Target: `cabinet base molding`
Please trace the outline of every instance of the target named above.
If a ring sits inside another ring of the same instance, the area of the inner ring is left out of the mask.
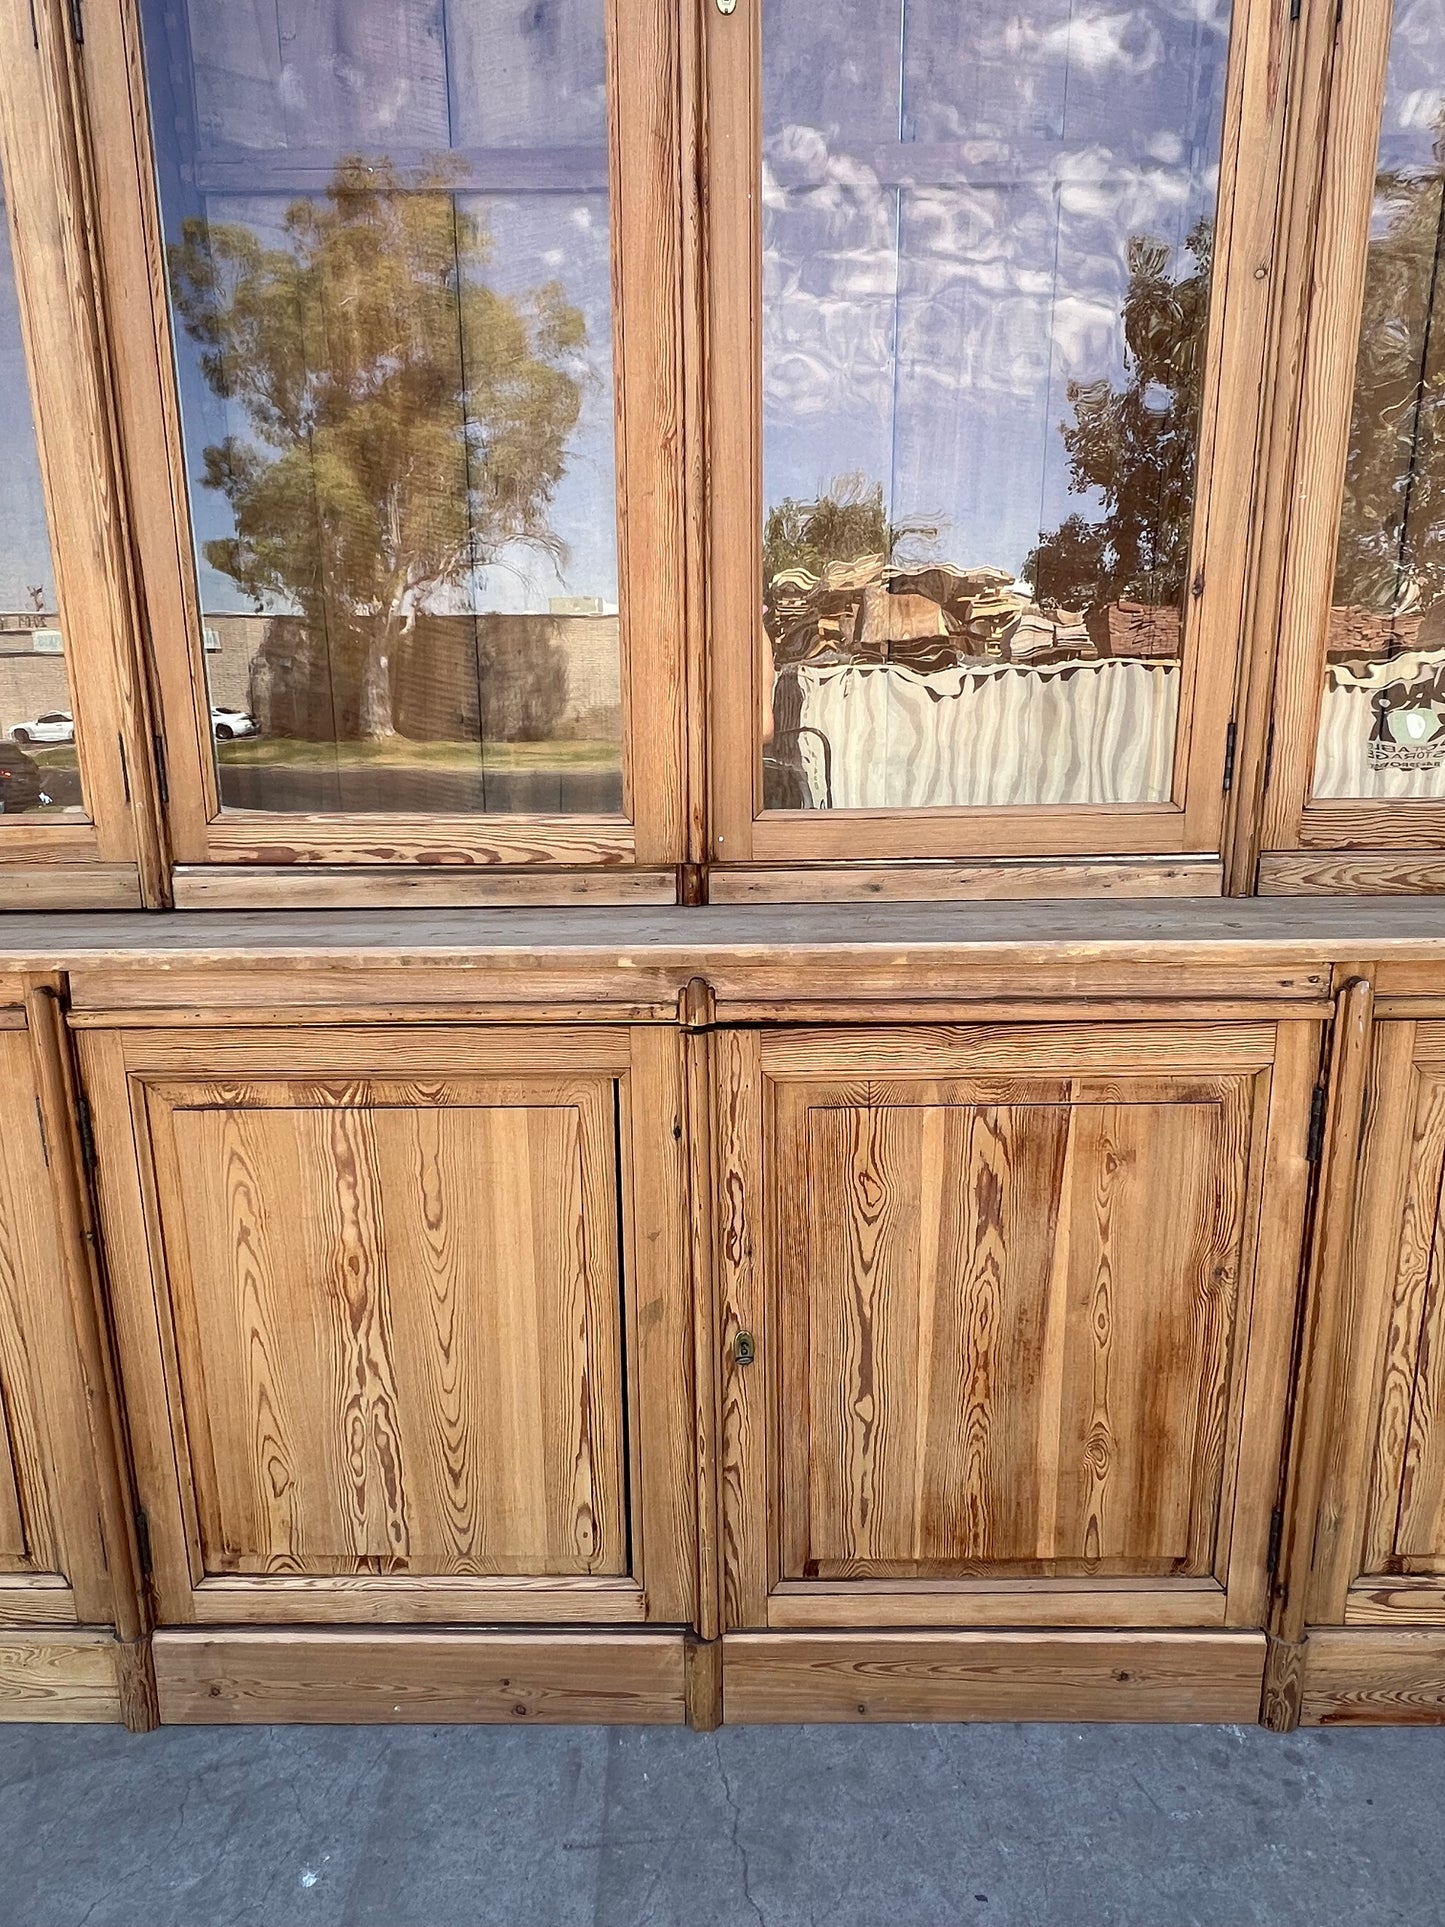
[[[687,1706],[683,1633],[351,1632],[353,1631],[160,1631],[153,1636],[153,1657],[161,1724],[336,1723],[682,1724]]]
[[[677,869],[509,870],[467,865],[380,869],[297,865],[269,868],[245,865],[178,866],[172,882],[177,910],[352,909],[400,908],[461,909],[510,906],[561,907],[577,904],[609,906],[672,906],[678,901]]]
[[[1301,1715],[1302,1725],[1445,1724],[1445,1628],[1312,1629],[1307,1637]]]
[[[1149,1633],[1081,1632],[734,1634],[724,1639],[723,1688],[724,1718],[727,1723],[991,1721],[1254,1723],[1259,1718],[1266,1638],[1258,1632]]]
[[[123,1716],[120,1682],[121,1646],[107,1630],[69,1629],[62,1631],[0,1631],[0,1722],[73,1723],[119,1722]]]

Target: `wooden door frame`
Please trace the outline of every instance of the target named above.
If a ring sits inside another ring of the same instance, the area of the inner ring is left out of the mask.
[[[524,1023],[493,1027],[436,1019],[404,1029],[370,1025],[361,1011],[348,1022],[318,1023],[298,1012],[299,1027],[268,1033],[220,1029],[113,1029],[87,1024],[78,1042],[97,1132],[99,1188],[122,1373],[132,1422],[138,1490],[152,1525],[159,1621],[170,1626],[233,1624],[691,1624],[697,1607],[696,1496],[693,1479],[693,1326],[688,1293],[683,1064],[679,1033],[664,1025],[577,1024],[566,1028]],[[147,1114],[147,1093],[152,1084],[231,1077],[289,1082],[306,1075],[310,1051],[330,1078],[472,1075],[511,1083],[585,1075],[616,1080],[626,1425],[623,1447],[630,1502],[631,1575],[624,1577],[431,1578],[412,1576],[212,1578],[199,1571],[180,1447],[184,1421],[167,1331],[165,1253]]]
[[[1164,805],[765,813],[760,810],[761,618],[761,333],[760,148],[761,0],[744,0],[727,16],[708,0],[694,0],[704,14],[705,97],[702,141],[707,219],[708,498],[706,520],[710,573],[708,609],[709,747],[711,778],[709,856],[717,878],[724,866],[975,859],[1108,858],[1218,853],[1224,830],[1227,730],[1234,712],[1261,438],[1256,431],[1265,366],[1286,111],[1288,0],[1236,0],[1226,88],[1212,311],[1208,339],[1191,572],[1200,592],[1187,598],[1173,800]],[[1194,884],[1194,894],[1216,893],[1218,877]],[[741,626],[749,638],[746,651],[729,643]],[[1143,872],[1130,892],[1150,889]]]
[[[87,822],[9,822],[0,828],[0,872],[9,908],[130,909],[164,902],[166,878],[125,503],[120,490],[106,337],[99,306],[99,272],[85,131],[76,96],[71,14],[62,0],[0,0],[0,124],[10,236],[79,764]]]
[[[725,1633],[913,1626],[1002,1627],[1264,1628],[1269,1596],[1268,1545],[1278,1495],[1296,1309],[1295,1292],[1308,1186],[1308,1120],[1319,1061],[1320,1025],[1283,1019],[1263,1005],[1232,1012],[1230,1024],[1170,1021],[1165,1011],[1138,1022],[1091,1023],[1087,1009],[1006,1027],[928,1026],[834,1032],[724,1028],[712,1032],[715,1329],[712,1342],[719,1378],[716,1422],[722,1511],[722,1628]],[[775,1461],[782,1400],[768,1346],[778,1318],[772,1259],[779,1235],[776,1181],[770,1166],[769,1059],[796,1077],[830,1084],[872,1062],[870,1046],[884,1066],[879,1075],[939,1075],[949,1064],[966,1077],[985,1055],[990,1068],[1052,1077],[1120,1071],[1163,1080],[1227,1074],[1250,1081],[1253,1116],[1230,1389],[1231,1435],[1226,1444],[1218,1537],[1221,1561],[1212,1584],[972,1580],[948,1587],[948,1596],[884,1584],[825,1587],[808,1581],[807,1599],[779,1588],[776,1556],[780,1467]],[[734,1352],[739,1332],[760,1342],[756,1362],[739,1363]]]
[[[1312,792],[1352,405],[1393,8],[1360,0],[1343,0],[1332,60],[1317,62],[1309,81],[1323,138],[1301,165],[1314,167],[1309,279],[1288,512],[1278,603],[1278,648],[1261,815],[1257,887],[1261,894],[1414,893],[1445,889],[1445,800],[1313,798]]]
[[[167,754],[170,822],[180,902],[311,902],[318,868],[330,870],[329,901],[413,900],[406,870],[423,867],[428,903],[507,901],[511,882],[525,901],[675,901],[675,865],[684,861],[687,801],[684,699],[688,599],[684,551],[682,124],[680,20],[672,0],[606,0],[618,538],[622,654],[624,812],[616,816],[288,814],[221,810],[212,743],[164,255],[137,0],[109,0],[88,17],[81,58],[92,128],[125,451]]]

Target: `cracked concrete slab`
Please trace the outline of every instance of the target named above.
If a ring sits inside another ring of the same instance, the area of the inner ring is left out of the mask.
[[[1314,1927],[1323,1919],[1364,1927],[1426,1927],[1445,1920],[1438,1819],[1445,1806],[1445,1731],[1389,1729],[1271,1736],[1253,1728],[1003,1726],[736,1728],[701,1736],[674,1729],[352,1728],[173,1729],[139,1739],[105,1728],[0,1726],[0,1920],[4,1927],[502,1927],[946,1927]]]

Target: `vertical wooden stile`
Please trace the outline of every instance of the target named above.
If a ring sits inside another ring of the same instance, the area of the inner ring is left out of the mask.
[[[122,1651],[118,1673],[125,1721],[132,1731],[151,1731],[158,1723],[149,1647],[149,1614],[136,1508],[129,1471],[129,1451],[100,1275],[97,1232],[86,1172],[86,1149],[79,1123],[82,1099],[70,1054],[59,990],[55,982],[30,978],[25,987],[25,1008],[73,1321],[86,1389],[91,1443],[100,1502],[100,1527],[111,1585],[114,1622]]]
[[[1338,996],[1327,1087],[1327,1109],[1315,1206],[1313,1243],[1308,1255],[1296,1373],[1297,1394],[1287,1454],[1278,1538],[1261,1722],[1274,1731],[1290,1731],[1298,1724],[1303,1672],[1306,1609],[1316,1521],[1325,1472],[1333,1398],[1333,1365],[1347,1275],[1355,1203],[1358,1151],[1366,1097],[1368,1055],[1373,1021],[1373,986],[1367,977],[1355,977],[1345,984]]]

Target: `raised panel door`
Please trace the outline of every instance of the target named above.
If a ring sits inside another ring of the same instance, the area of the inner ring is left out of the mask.
[[[1264,1541],[1274,1497],[1294,1276],[1274,1236],[1300,1221],[1307,1052],[1294,1037],[1278,1068],[1274,1028],[1043,1027],[763,1040],[749,1081],[755,1156],[750,1186],[758,1262],[728,1266],[725,1316],[748,1330],[755,1362],[739,1364],[735,1339],[725,1365],[724,1472],[731,1508],[729,1596],[733,1625],[1034,1623],[1261,1625]],[[1283,1213],[1262,1237],[1263,1211]]]
[[[661,1236],[682,1236],[672,1198],[640,1261],[635,1135],[667,1127],[642,1113],[628,1032],[484,1034],[442,1030],[404,1039],[356,1032],[251,1041],[214,1035],[206,1048],[161,1038],[88,1037],[86,1050],[101,1107],[105,1208],[120,1237],[142,1225],[143,1262],[125,1265],[119,1283],[127,1386],[146,1406],[139,1456],[165,1622],[290,1618],[455,1620],[689,1618],[692,1599],[677,1596],[686,1545],[643,1531],[649,1499],[671,1492],[674,1467],[640,1455],[637,1382],[651,1371],[646,1346],[676,1338],[685,1309]],[[119,1128],[128,1116],[141,1149],[128,1169]],[[666,1416],[675,1388],[649,1408]],[[639,1299],[653,1313],[643,1341]]]

